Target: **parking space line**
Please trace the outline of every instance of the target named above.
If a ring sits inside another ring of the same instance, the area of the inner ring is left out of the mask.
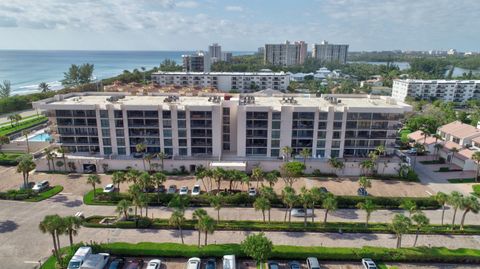
[[[430,195],[434,195],[428,191],[424,191],[428,194]]]

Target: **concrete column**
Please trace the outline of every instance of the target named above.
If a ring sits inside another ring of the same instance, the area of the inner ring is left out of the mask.
[[[237,112],[237,133],[236,131],[237,137],[237,156],[241,157],[245,157],[246,155],[246,111],[245,106],[239,106]]]
[[[325,153],[325,157],[329,158],[331,154],[332,144],[333,128],[334,112],[334,108],[333,106],[329,106],[328,109],[328,115],[326,131]]]
[[[280,145],[280,152],[283,147],[287,146],[291,147],[292,133],[293,108],[292,106],[282,106],[281,113],[281,124]]]
[[[122,105],[121,107],[123,119],[124,127],[124,134],[125,140],[126,154],[127,156],[132,154],[130,148],[131,147],[129,137],[128,125],[127,108]]]
[[[222,142],[223,124],[222,107],[217,105],[216,106],[212,106],[212,156],[219,157],[220,159],[221,155],[223,146]]]

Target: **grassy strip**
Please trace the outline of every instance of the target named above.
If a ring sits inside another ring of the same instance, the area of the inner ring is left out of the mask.
[[[44,192],[36,193],[30,190],[26,191],[27,190],[10,190],[6,192],[0,192],[0,199],[5,200],[25,201],[28,202],[37,202],[50,198],[59,193],[63,190],[63,186],[59,185],[57,185]]]
[[[230,220],[221,221],[216,224],[216,230],[262,231],[312,232],[326,232],[361,233],[394,233],[389,223],[370,223],[367,228],[363,222],[328,222],[325,224],[322,222],[314,222],[316,223],[307,222],[306,228],[303,222],[303,218],[296,218],[299,220],[288,223],[275,221],[270,223],[265,223],[260,221]],[[102,224],[98,223],[107,216],[92,216],[87,218],[83,224],[85,227],[96,228],[116,228],[131,229],[140,228],[163,229],[177,229],[177,227],[170,225],[167,219],[156,219],[149,221],[144,219],[136,226],[134,221],[120,221],[113,224]],[[452,230],[450,225],[429,225],[420,229],[419,233],[424,234],[480,234],[480,225],[468,225],[464,226],[464,230]],[[196,221],[192,220],[186,220],[185,224],[181,227],[184,229],[195,230]],[[411,228],[407,233],[415,234],[417,229]],[[308,221],[312,220],[309,217]]]
[[[418,209],[425,210],[437,209],[441,206],[431,197],[387,197],[369,196],[368,199],[371,199],[378,209],[398,209],[402,201],[406,199],[413,200],[416,204]],[[93,199],[93,191],[86,193],[83,198],[84,203],[88,205],[115,205],[122,199],[130,199],[128,195],[124,193],[105,194],[101,189],[96,189],[96,199]],[[223,195],[225,207],[251,207],[255,201],[255,197],[250,197],[246,192],[241,193]],[[336,196],[338,204],[338,208],[357,208],[356,205],[360,202],[364,202],[366,198],[359,196]],[[150,192],[148,195],[150,205],[155,206],[166,206],[173,197],[173,194],[162,194],[158,195]],[[211,206],[209,200],[210,196],[207,194],[202,194],[198,196],[190,196],[190,206],[203,207]],[[271,202],[273,208],[284,208],[281,198],[278,197]],[[296,204],[295,207],[301,206],[300,204]]]
[[[462,264],[469,263],[480,264],[480,250],[472,249],[451,249],[435,247],[431,248],[424,247],[392,249],[380,247],[366,247],[358,248],[336,247],[308,247],[279,245],[274,247],[269,259],[297,259],[302,260],[308,257],[316,257],[321,260],[350,261],[359,261],[365,257],[369,257],[379,262],[424,262],[447,263],[457,263]],[[92,245],[95,253],[104,252],[119,256],[158,257],[181,257],[185,258],[196,257],[206,258],[211,257],[221,258],[225,255],[233,254],[240,258],[246,258],[239,244],[214,244],[200,247],[175,243],[160,243],[144,242],[135,244],[118,242],[117,243],[99,244]],[[55,260],[51,257],[42,265],[41,269],[55,269]]]
[[[63,186],[59,185],[57,185],[52,188],[46,191],[40,193],[36,196],[28,199],[24,201],[33,202],[37,202],[50,198],[63,191]]]
[[[21,117],[23,118],[19,121],[20,123],[33,118],[38,117],[40,116],[38,115],[29,115],[31,116]],[[13,125],[10,123],[12,122],[5,122],[1,124],[0,123],[0,128],[8,125],[9,126]],[[14,124],[15,126],[15,121]]]
[[[18,124],[13,126],[5,126],[0,128],[0,136],[5,135],[9,135],[34,126],[45,122],[48,120],[47,117],[43,116],[38,116],[38,117],[21,122]]]
[[[0,152],[0,165],[13,166],[18,164],[17,158],[25,154],[23,153]]]
[[[453,179],[448,179],[449,184],[450,183],[455,183],[453,184],[460,183],[474,183],[476,182],[474,178],[457,178]]]

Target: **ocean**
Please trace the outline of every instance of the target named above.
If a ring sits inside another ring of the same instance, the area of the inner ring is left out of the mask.
[[[41,82],[45,82],[49,84],[54,91],[61,88],[60,80],[63,80],[63,73],[67,71],[71,64],[78,64],[89,63],[94,64],[94,78],[101,79],[111,77],[120,74],[125,70],[139,69],[142,67],[149,69],[159,65],[164,59],[171,59],[181,65],[183,54],[193,53],[190,51],[38,51],[16,50],[0,50],[0,81],[9,80],[12,85],[12,95],[38,92],[38,86]],[[237,55],[252,54],[252,52],[233,52],[233,56]]]

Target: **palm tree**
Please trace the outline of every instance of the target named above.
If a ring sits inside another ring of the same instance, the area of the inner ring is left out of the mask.
[[[172,226],[178,227],[180,234],[182,244],[184,244],[183,232],[182,227],[184,224],[186,220],[184,216],[184,211],[178,209],[174,211],[170,217],[169,221],[169,225],[173,225]]]
[[[456,153],[460,151],[455,147],[452,147],[450,150],[450,151],[452,154],[451,158],[450,159],[450,164],[452,163],[455,156],[455,152]]]
[[[0,150],[1,151],[1,147],[5,144],[9,144],[10,142],[10,141],[9,137],[4,135],[0,135]],[[3,154],[5,153],[1,152],[0,152],[0,154],[4,155]]]
[[[61,217],[59,215],[55,214],[56,215],[49,215],[45,216],[43,220],[39,223],[39,228],[42,233],[47,233],[51,235],[52,237],[53,244],[54,248],[54,255],[56,258],[58,263],[61,263],[61,259],[59,251],[59,247],[57,243],[57,234],[62,221]]]
[[[26,154],[22,156],[21,156],[17,159],[18,163],[17,167],[16,168],[17,173],[21,173],[23,177],[23,184],[26,189],[29,185],[29,173],[35,169],[36,168],[36,164],[34,163],[32,155]]]
[[[80,218],[73,216],[68,216],[64,218],[64,222],[66,227],[66,233],[68,234],[70,243],[70,247],[74,246],[73,245],[73,237],[77,235],[78,233],[79,227],[80,229],[82,221]]]
[[[436,158],[438,160],[440,156],[439,155],[440,151],[443,147],[443,144],[439,143],[436,143],[434,146]]]
[[[400,248],[401,246],[402,235],[406,233],[407,233],[410,228],[411,224],[411,219],[402,214],[396,214],[393,219],[391,227],[395,234],[396,234],[397,240],[396,248]]]
[[[266,174],[265,179],[268,183],[270,187],[273,187],[278,181],[278,175],[274,172],[270,172]]]
[[[112,183],[117,185],[117,189],[120,194],[120,184],[126,181],[126,176],[124,172],[122,171],[115,171],[112,176]]]
[[[217,212],[217,223],[219,223],[220,219],[220,211],[223,206],[224,200],[222,196],[218,195],[214,196],[211,196],[210,199],[210,206],[214,208]]]
[[[145,208],[146,215],[145,215],[148,219],[148,210],[149,202],[148,195],[144,193],[141,193],[138,197],[138,204],[140,208],[140,216],[144,215],[142,209]]]
[[[161,169],[163,172],[164,168],[164,159],[167,158],[167,155],[162,151],[157,154],[157,155],[160,160],[161,160]]]
[[[422,134],[424,138],[423,141],[423,145],[426,145],[426,138],[431,135],[431,134],[427,127],[424,126],[420,128],[421,134],[421,136]]]
[[[324,195],[320,189],[321,188],[315,187],[314,187],[310,189],[310,193],[312,197],[312,202],[311,206],[312,212],[312,223],[314,223],[315,210],[315,206],[316,204],[320,204],[322,203],[322,199],[324,196]]]
[[[23,130],[22,133],[22,134],[25,138],[26,143],[27,147],[27,153],[30,153],[29,141],[28,137],[29,133],[27,130]]]
[[[360,188],[364,188],[365,189],[370,188],[372,187],[372,183],[370,178],[363,176],[361,178],[360,176],[358,183]]]
[[[373,201],[370,199],[366,199],[365,202],[360,202],[357,204],[357,208],[364,210],[366,212],[366,216],[365,227],[368,227],[368,223],[371,215],[377,208]]]
[[[281,149],[283,155],[285,159],[285,161],[289,161],[290,158],[293,151],[292,147],[286,146]]]
[[[208,215],[207,215],[203,217],[201,221],[201,227],[204,232],[205,237],[204,240],[204,245],[207,246],[208,242],[208,234],[213,234],[213,233],[215,229],[215,220],[211,217]]]
[[[448,200],[448,195],[442,192],[438,192],[434,197],[435,199],[442,207],[441,225],[445,224],[444,223],[444,220],[445,206]]]
[[[307,148],[303,148],[299,153],[299,155],[303,158],[303,162],[305,166],[306,164],[306,162],[307,158],[311,157],[311,150]]]
[[[88,176],[87,180],[87,184],[88,184],[92,185],[93,191],[93,197],[95,200],[96,193],[95,189],[97,184],[101,184],[101,180],[99,176],[96,174],[92,174]]]
[[[148,153],[146,154],[145,154],[144,158],[147,162],[149,167],[149,171],[153,170],[152,169],[151,161],[155,158],[155,154]]]
[[[416,245],[420,229],[425,226],[429,225],[430,221],[429,219],[423,212],[419,211],[413,215],[411,219],[415,224],[416,228],[416,232],[415,239],[413,245],[414,248]]]
[[[181,196],[177,194],[175,194],[173,198],[170,201],[167,206],[170,208],[173,208],[177,210],[185,211],[186,208],[189,204],[189,197],[187,196]]]
[[[252,171],[252,173],[251,178],[255,181],[257,182],[256,187],[259,188],[259,182],[264,180],[264,173],[261,167],[255,167]]]
[[[48,163],[49,169],[50,171],[50,161],[52,164],[52,168],[54,169],[51,169],[55,172],[54,156],[55,154],[50,150],[52,149],[45,149],[46,158]]]
[[[262,196],[256,198],[253,204],[255,211],[260,211],[262,212],[263,220],[264,224],[266,222],[265,213],[266,210],[270,210],[271,207],[270,202],[268,199]]]
[[[67,149],[63,147],[59,147],[58,150],[58,151],[61,155],[63,160],[64,166],[64,171],[66,172],[67,170],[67,166],[66,153],[68,153],[68,150]]]
[[[13,127],[13,124],[16,119],[15,115],[13,114],[9,115],[7,118],[9,121],[10,119],[11,127]]]
[[[368,175],[369,173],[369,171],[373,170],[375,165],[373,161],[370,159],[366,159],[361,162],[360,161],[360,166],[365,175]]]
[[[134,184],[130,185],[128,190],[128,194],[134,206],[134,212],[135,218],[137,215],[137,209],[140,203],[139,201],[139,197],[142,192],[142,191],[141,187],[137,184]]]
[[[14,118],[15,118],[16,125],[18,125],[20,120],[22,120],[22,116],[19,114],[14,114]]]
[[[411,217],[412,213],[416,212],[417,211],[417,207],[416,203],[412,199],[406,198],[404,199],[403,199],[399,207],[409,212],[409,217]]]
[[[475,177],[475,181],[478,182],[479,173],[480,169],[480,151],[476,151],[472,156],[472,160],[474,160],[476,164],[476,170]]]
[[[288,212],[289,220],[289,224],[291,220],[291,211],[293,207],[297,200],[297,196],[294,189],[292,187],[286,186],[282,191],[282,200],[285,205],[286,205],[287,209],[285,213],[284,222],[286,222],[287,214]]]
[[[149,189],[148,188],[152,186],[152,181],[153,181],[149,173],[147,172],[143,172],[140,174],[139,181],[140,182],[138,182],[143,192],[145,192]]]
[[[452,231],[454,228],[457,210],[461,206],[463,198],[463,195],[457,191],[452,191],[448,198],[447,204],[448,204],[452,206],[454,210],[454,214],[452,220]]]
[[[464,228],[464,223],[467,213],[471,212],[477,215],[480,209],[480,204],[478,200],[475,196],[469,196],[463,198],[460,207],[460,209],[464,210],[464,212],[461,219],[460,229],[463,230]]]
[[[344,167],[344,163],[340,160],[334,157],[328,160],[328,164],[334,169],[335,173],[336,175],[337,173],[337,171],[343,169]]]
[[[45,82],[41,82],[38,86],[39,90],[43,93],[46,93],[50,91],[51,90],[49,85]]]
[[[207,213],[204,209],[198,208],[200,209],[196,209],[193,213],[192,216],[194,220],[197,220],[197,224],[195,224],[195,228],[197,229],[198,233],[198,247],[200,247],[201,231],[202,233],[203,229],[202,224],[203,226],[202,219],[209,215]]]
[[[307,215],[306,213],[308,208],[310,208],[314,202],[312,193],[304,186],[303,186],[300,191],[300,193],[298,197],[298,199],[303,208],[305,212],[304,217],[304,227],[308,226],[307,225]]]
[[[277,197],[276,193],[275,192],[272,187],[270,187],[262,186],[259,191],[261,196],[267,198],[270,203],[271,204]],[[268,221],[270,224],[271,218],[271,208],[272,207],[268,208]]]
[[[161,186],[165,182],[167,178],[166,175],[161,172],[157,172],[152,175],[152,180],[155,185],[156,185],[157,191],[157,202],[160,203],[160,194],[159,190]]]
[[[137,153],[142,153],[146,150],[146,145],[143,143],[138,143],[140,144],[136,144],[135,147]],[[144,169],[146,172],[145,158],[146,157],[142,154],[142,160]]]
[[[134,183],[132,184],[137,184],[137,182],[141,174],[141,172],[137,170],[131,169],[126,173],[126,176],[128,181]]]
[[[131,206],[132,205],[131,202],[125,199],[124,199],[120,201],[119,201],[116,207],[115,212],[119,214],[119,215],[123,215],[125,220],[128,220],[128,214],[132,211]]]
[[[4,80],[2,85],[1,83],[0,86],[0,98],[5,98],[10,96],[11,92],[11,82],[8,80]]]
[[[335,197],[332,193],[328,193],[322,203],[322,207],[323,207],[325,211],[324,220],[324,224],[328,223],[327,222],[328,213],[336,210],[338,206],[337,205],[337,201]]]
[[[436,133],[431,136],[434,138],[435,138],[435,143],[439,142],[437,141],[440,140],[442,139],[441,135],[440,135]]]

